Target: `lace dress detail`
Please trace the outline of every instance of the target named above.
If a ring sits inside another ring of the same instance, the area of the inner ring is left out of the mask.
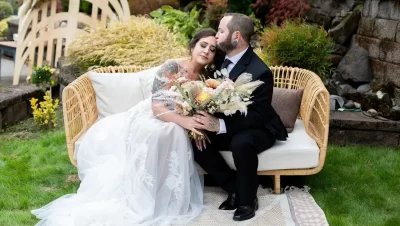
[[[112,115],[102,119],[93,125],[84,136],[77,152],[78,171],[81,183],[77,193],[63,196],[43,207],[31,212],[41,220],[37,225],[44,226],[52,226],[65,225],[72,226],[107,225],[114,226],[186,224],[199,215],[203,206],[203,184],[192,157],[192,146],[185,130],[176,124],[162,121],[155,116],[152,111],[152,104],[159,103],[167,107],[169,112],[177,110],[173,101],[175,97],[167,91],[179,79],[185,79],[185,72],[176,61],[170,60],[162,65],[155,76],[152,91],[152,96],[134,106],[128,111]]]

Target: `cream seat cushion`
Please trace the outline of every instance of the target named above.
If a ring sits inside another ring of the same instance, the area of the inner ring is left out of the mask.
[[[295,125],[293,132],[289,134],[289,137],[287,141],[277,141],[273,147],[263,152],[258,155],[259,160],[258,171],[269,170],[292,169],[303,169],[312,168],[318,166],[319,158],[319,149],[315,141],[306,133],[303,122],[302,120],[297,119]],[[223,157],[231,168],[235,169],[231,151],[220,151]],[[79,145],[85,134],[83,134],[75,144],[75,150],[79,150]],[[76,158],[76,151],[75,153],[75,160]]]
[[[306,133],[303,121],[298,119],[297,118],[293,131],[289,135],[287,141],[276,141],[273,147],[263,152],[258,155],[259,162],[258,171],[288,169],[301,169],[312,168],[318,166],[319,160],[319,148],[315,141]],[[235,168],[231,151],[220,151],[223,157],[231,168],[235,170]]]

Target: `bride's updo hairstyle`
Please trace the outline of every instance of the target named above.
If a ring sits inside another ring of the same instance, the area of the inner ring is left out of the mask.
[[[197,32],[193,37],[189,43],[188,45],[189,51],[190,56],[191,54],[191,49],[193,49],[196,45],[197,43],[200,39],[212,36],[216,37],[216,32],[215,30],[210,28],[205,28],[207,29],[202,29]]]

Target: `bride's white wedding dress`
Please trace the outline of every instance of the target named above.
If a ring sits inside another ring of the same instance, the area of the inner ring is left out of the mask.
[[[68,226],[111,225],[119,226],[185,224],[200,214],[203,204],[203,183],[197,171],[192,155],[192,147],[186,131],[181,127],[173,123],[164,122],[154,116],[151,107],[153,98],[148,98],[125,112],[109,116],[99,121],[89,129],[77,151],[78,171],[81,183],[77,193],[63,196],[40,209],[31,212],[42,220],[37,225],[55,226],[62,225]],[[171,76],[175,70],[181,74],[180,67],[176,61],[168,61],[158,70],[152,92],[166,88],[171,85]]]

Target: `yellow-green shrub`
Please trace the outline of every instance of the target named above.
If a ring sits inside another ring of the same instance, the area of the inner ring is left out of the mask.
[[[9,18],[6,18],[0,21],[0,37],[3,38],[7,36],[8,30],[8,26],[7,21],[13,18],[11,17],[7,17]]]
[[[333,51],[334,43],[323,28],[315,25],[308,24],[301,20],[288,20],[281,27],[274,25],[265,29],[260,39],[260,43],[262,47],[262,53],[259,53],[260,57],[269,65],[280,65],[298,67],[310,70],[314,72],[323,78],[328,77],[331,70],[331,63],[328,58],[330,53]]]
[[[42,128],[47,129],[57,126],[56,122],[57,118],[55,110],[59,107],[59,99],[53,100],[51,97],[50,91],[46,91],[46,93],[44,97],[44,101],[38,103],[38,99],[34,98],[33,97],[30,101],[32,110],[33,110],[33,115],[35,124]]]
[[[184,45],[179,42],[179,35],[174,33],[170,32],[166,26],[158,24],[149,18],[132,16],[129,22],[124,23],[120,22],[114,22],[109,28],[97,30],[79,37],[73,42],[69,48],[68,57],[72,59],[80,68],[87,69],[93,66],[126,65],[132,65],[153,66],[162,64],[166,59],[183,57],[188,55],[188,51]]]

